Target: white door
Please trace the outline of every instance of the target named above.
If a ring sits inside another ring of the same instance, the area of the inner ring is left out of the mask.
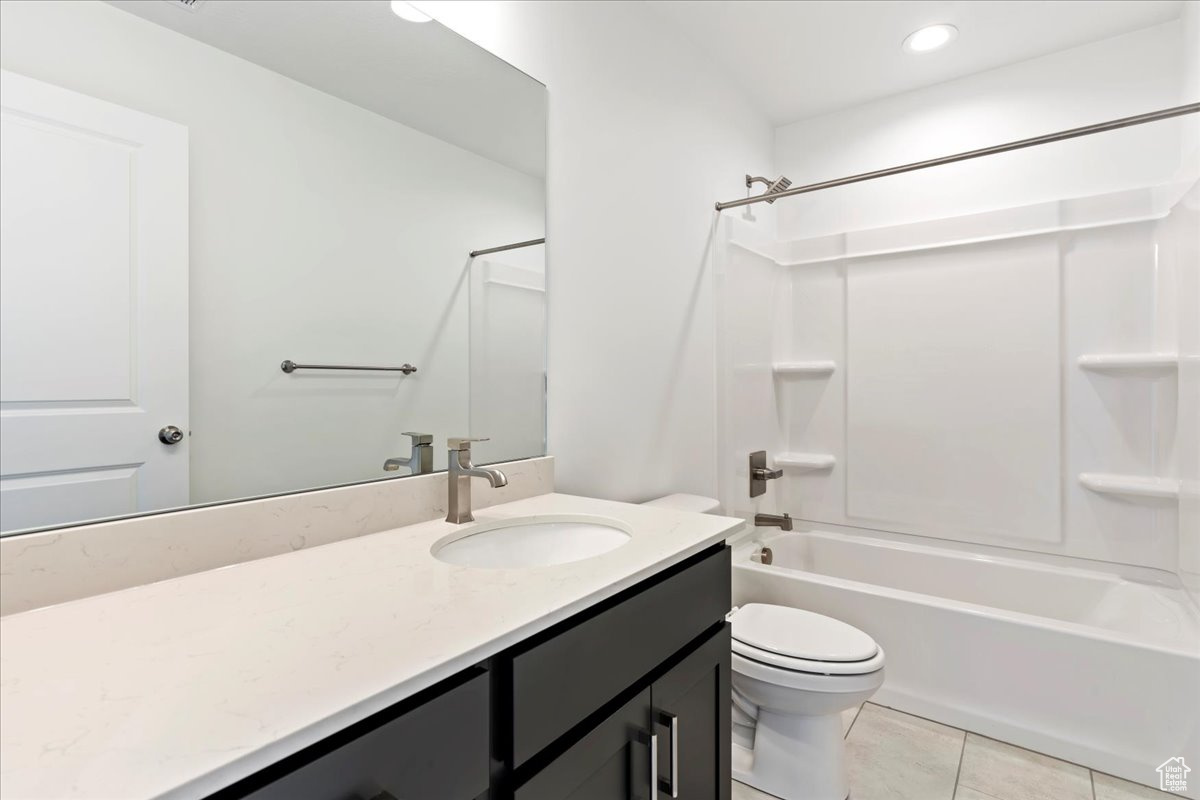
[[[0,532],[182,505],[188,503],[188,131],[184,126],[5,71],[0,73]],[[173,425],[185,432],[178,444],[162,444],[158,430]]]

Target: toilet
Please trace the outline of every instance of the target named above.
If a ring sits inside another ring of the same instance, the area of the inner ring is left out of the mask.
[[[733,778],[784,800],[844,800],[849,794],[841,713],[869,699],[884,682],[884,653],[871,637],[856,628],[833,618],[796,608],[754,603],[737,608],[732,614]]]
[[[884,652],[865,632],[833,618],[805,610],[769,604],[753,603],[734,609],[728,617],[732,624],[732,664],[733,778],[784,800],[846,800],[849,790],[841,713],[869,699],[881,687],[884,676]],[[712,514],[720,510],[717,500],[690,495],[670,495],[646,504]]]

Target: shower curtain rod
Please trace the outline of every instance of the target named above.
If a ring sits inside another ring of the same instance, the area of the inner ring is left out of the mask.
[[[769,194],[764,194],[716,204],[717,211],[769,201],[840,186],[1011,151],[1180,116],[1200,112],[1200,103],[1193,103],[1071,129],[932,159],[792,188]]]
[[[546,242],[545,238],[540,238],[529,240],[505,245],[482,249],[469,252],[469,256],[472,258],[482,255],[505,251],[543,244]]]

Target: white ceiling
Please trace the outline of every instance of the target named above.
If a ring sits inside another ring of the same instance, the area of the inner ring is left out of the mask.
[[[756,0],[646,0],[670,24],[733,74],[776,126],[1043,55],[1175,19],[1181,12],[1183,0],[974,0],[967,2],[928,0],[795,0],[787,2]],[[909,33],[925,25],[947,22],[959,27],[959,39],[942,50],[916,55],[903,52],[900,44]]]
[[[412,23],[393,15],[387,0],[226,0],[202,3],[192,12],[164,0],[109,0],[110,4],[448,142],[531,175],[544,177],[546,145],[545,89],[541,84],[436,22]]]

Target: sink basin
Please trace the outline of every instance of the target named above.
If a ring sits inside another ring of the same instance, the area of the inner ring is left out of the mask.
[[[597,556],[621,546],[630,540],[632,534],[623,523],[600,517],[579,515],[573,516],[560,515],[540,517],[518,518],[490,523],[482,523],[438,540],[431,549],[432,555],[443,562],[460,565],[488,568],[514,568],[544,566],[573,562]]]

